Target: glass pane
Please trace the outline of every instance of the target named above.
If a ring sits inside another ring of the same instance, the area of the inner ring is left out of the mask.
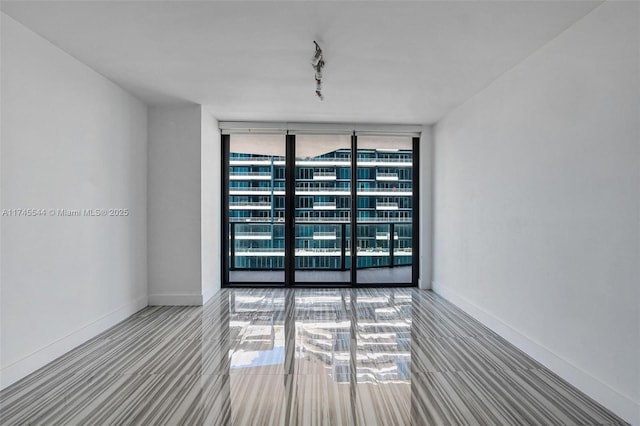
[[[412,213],[413,191],[412,187],[413,167],[412,137],[358,136],[358,143],[356,182],[357,190],[357,283],[362,284],[410,284],[412,276]]]
[[[253,135],[230,135],[229,170],[229,282],[234,283],[248,282],[253,283],[284,283],[284,251],[285,147],[285,139],[283,135]]]
[[[338,282],[348,283],[350,279],[349,242],[350,234],[351,148],[351,140],[349,135],[296,135],[295,180],[295,283],[326,283],[331,286]]]
[[[395,225],[395,234],[396,236],[394,248],[394,265],[412,265],[412,233],[413,225],[402,223]]]

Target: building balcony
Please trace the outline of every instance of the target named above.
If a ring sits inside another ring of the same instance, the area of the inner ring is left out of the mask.
[[[399,180],[398,173],[388,173],[378,172],[376,175],[376,180],[383,181],[397,181]]]
[[[296,159],[295,164],[297,166],[327,167],[350,167],[351,163],[351,158],[308,158],[306,159]]]
[[[337,238],[337,233],[335,232],[314,232],[313,235],[313,240],[336,240]]]
[[[284,196],[285,192],[284,188],[268,188],[270,187],[262,188],[252,188],[234,187],[229,188],[229,195],[249,195],[268,196],[272,194],[275,195],[280,195]]]
[[[336,203],[334,202],[314,202],[313,205],[313,210],[336,210]]]
[[[413,193],[411,188],[362,188],[357,190],[357,195],[364,196],[412,196]]]
[[[295,219],[296,224],[315,223],[324,223],[328,224],[339,223],[343,223],[347,224],[351,221],[349,217],[336,217],[328,218],[324,217],[306,216],[297,216]]]
[[[380,158],[357,158],[357,165],[360,167],[380,167],[384,166],[395,167],[400,167],[407,168],[412,166],[412,159],[387,157]],[[310,159],[295,160],[295,166],[327,167],[351,167],[351,159],[347,158],[337,158],[333,159],[327,158],[310,158]]]
[[[413,193],[411,188],[362,188],[357,191],[357,195],[362,196],[412,196]],[[349,188],[334,188],[300,187],[295,190],[295,195],[311,195],[320,196],[324,195],[347,196],[351,193]],[[233,187],[229,189],[229,195],[255,195],[262,196],[275,195],[284,196],[285,192],[284,188],[251,188]]]
[[[230,210],[271,210],[272,204],[268,202],[230,202],[229,205]]]
[[[271,233],[267,232],[235,232],[235,240],[270,240],[273,238]]]
[[[239,257],[284,257],[285,253],[284,247],[283,249],[276,248],[251,248],[247,249],[236,249],[234,252],[234,256]]]
[[[316,187],[310,186],[308,187],[297,187],[295,191],[296,195],[313,195],[317,196],[326,195],[339,195],[348,196],[350,193],[350,188],[340,188],[338,187],[334,188]]]
[[[313,172],[313,180],[316,181],[332,181],[336,180],[336,175],[335,171],[331,172]]]
[[[364,196],[412,196],[412,188],[361,188],[357,190],[357,195]],[[342,188],[338,187],[332,188],[308,186],[309,187],[296,187],[296,195],[342,195],[346,196],[350,194],[350,188]]]
[[[253,223],[258,224],[268,224],[273,223],[284,224],[284,217],[230,217],[229,221],[234,224],[249,224]]]
[[[273,159],[273,157],[254,157],[252,158],[229,158],[229,166],[259,166],[272,165],[270,164],[285,166],[285,161],[283,158]]]
[[[339,257],[343,255],[343,250],[336,248],[305,248],[303,249],[295,248],[295,257]],[[254,248],[250,249],[236,249],[233,256],[240,257],[264,257],[275,256],[284,257],[285,252],[284,249],[272,248]],[[358,248],[357,253],[357,257],[382,257],[389,256],[389,250],[383,250]],[[412,256],[412,249],[394,249],[394,257],[403,256]],[[351,255],[349,250],[344,250],[344,256],[350,257]]]
[[[303,216],[300,216],[295,218],[296,223],[350,223],[350,217],[337,217],[333,218],[315,217],[311,216],[307,217]],[[374,223],[388,223],[391,221],[395,223],[400,223],[409,224],[412,222],[412,218],[410,217],[388,218],[390,217],[360,217],[360,215],[357,219],[357,224]]]
[[[357,158],[357,167],[400,167],[407,168],[412,167],[412,159],[406,158],[383,157],[381,158]]]
[[[376,210],[398,210],[398,206],[399,207],[397,202],[377,202],[376,205]]]
[[[380,232],[376,233],[376,240],[389,240],[389,233],[387,232]],[[394,233],[394,240],[399,240],[398,233]]]
[[[267,172],[249,172],[241,173],[233,172],[235,173],[230,173],[229,178],[231,180],[271,180],[271,174]]]
[[[308,216],[299,216],[295,218],[295,224],[314,223],[330,224],[333,223],[341,223],[350,224],[350,217],[336,217],[332,218]],[[410,224],[412,223],[412,217],[396,217],[392,218],[386,217],[363,217],[359,216],[357,219],[357,224],[380,223],[388,223],[391,221],[395,223]],[[236,223],[256,223],[261,224],[277,222],[278,223],[284,223],[284,217],[231,217],[229,222]]]

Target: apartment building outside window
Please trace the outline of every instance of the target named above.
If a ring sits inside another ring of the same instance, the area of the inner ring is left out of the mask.
[[[350,134],[278,135],[232,134],[222,136],[225,162],[223,229],[226,243],[225,284],[272,284],[333,286],[338,285],[415,285],[417,281],[417,239],[415,233],[417,226],[417,137],[362,136]]]

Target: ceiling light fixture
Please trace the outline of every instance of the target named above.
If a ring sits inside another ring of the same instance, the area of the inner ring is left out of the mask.
[[[311,62],[315,72],[316,88],[315,92],[319,99],[323,100],[324,98],[321,92],[322,88],[322,68],[324,67],[325,63],[322,50],[319,45],[316,41],[314,41],[315,47],[315,51]]]

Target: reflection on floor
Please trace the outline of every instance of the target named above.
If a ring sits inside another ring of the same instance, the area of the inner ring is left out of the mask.
[[[225,289],[203,307],[149,307],[0,393],[0,424],[101,424],[296,425],[443,425],[447,424],[490,425],[573,425],[624,424],[620,419],[566,383],[452,305],[432,293],[415,289]]]
[[[412,266],[396,266],[392,268],[385,267],[358,269],[357,274],[357,282],[360,284],[379,284],[383,285],[400,284],[410,284],[412,279]],[[313,283],[311,284],[326,283],[331,286],[335,283],[348,283],[350,280],[350,270],[342,271],[318,270],[296,270],[295,275],[295,280],[297,284]],[[231,283],[284,283],[284,270],[274,271],[259,271],[235,270],[229,272]]]
[[[386,283],[390,284],[411,283],[412,277],[412,266],[396,266],[392,268],[375,268],[359,269],[357,272],[357,282],[360,284],[367,284]]]
[[[269,270],[261,271],[239,270],[231,270],[229,273],[229,281],[232,283],[261,283],[266,284],[279,283],[283,283],[285,278],[285,274],[284,270],[275,270],[273,271]]]

